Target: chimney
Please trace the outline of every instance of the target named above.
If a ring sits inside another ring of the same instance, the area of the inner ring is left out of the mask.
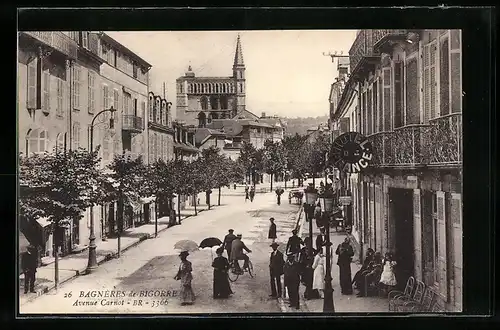
[[[264,112],[262,112],[261,117],[264,118],[266,117],[266,113]]]

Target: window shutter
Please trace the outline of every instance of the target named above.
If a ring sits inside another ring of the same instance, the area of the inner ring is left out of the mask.
[[[373,101],[372,94],[372,90],[371,88],[367,90],[367,135],[371,135],[372,133],[373,122],[372,117],[372,105]]]
[[[149,122],[154,122],[154,100],[151,96],[149,99]]]
[[[414,260],[415,278],[421,281],[423,280],[422,275],[422,246],[421,248],[422,240],[422,236],[421,199],[421,193],[420,189],[413,189],[413,207],[414,229]]]
[[[394,113],[394,122],[393,124],[395,128],[403,126],[403,83],[402,81],[404,76],[403,67],[404,67],[402,62],[396,62],[394,65],[395,72],[394,70],[394,102],[395,106]]]
[[[437,111],[436,107],[437,99],[437,86],[436,65],[436,61],[437,47],[435,42],[433,42],[430,48],[430,117],[432,119],[437,117]]]
[[[406,124],[420,124],[419,107],[419,95],[418,70],[418,62],[416,57],[411,59],[406,62]]]
[[[93,93],[94,83],[94,78],[92,74],[93,73],[89,71],[88,74],[88,112],[89,114],[93,114],[94,112]]]
[[[387,68],[383,68],[383,83],[384,87],[383,88],[384,92],[383,93],[384,115],[384,131],[391,131],[392,129],[391,120],[392,122],[391,109],[391,68],[389,67]]]
[[[43,72],[43,87],[42,85],[43,91],[43,112],[47,114],[50,112],[50,75],[48,71],[49,70],[47,70]]]
[[[378,103],[378,99],[379,85],[378,80],[374,82],[373,87],[373,108],[374,112],[373,119],[374,125],[373,123],[374,129],[373,133],[377,133],[381,130],[379,125],[380,119],[379,120],[380,114],[380,112]]]
[[[110,109],[112,105],[114,108],[114,93],[110,93],[112,92],[108,89],[108,107],[104,109]],[[107,119],[110,118],[111,114],[110,112],[106,112],[106,117]]]
[[[423,88],[424,98],[424,123],[427,124],[430,118],[430,49],[431,45],[425,45],[424,48],[423,55],[424,77],[424,84]]]
[[[58,116],[62,116],[63,114],[63,96],[64,94],[63,89],[64,87],[63,80],[59,79],[57,79],[57,102],[56,113]]]
[[[462,228],[462,205],[461,194],[453,193],[451,195],[451,205],[450,210],[453,227],[452,232],[453,230],[454,264],[453,276],[454,282],[454,291],[453,293],[455,306],[460,312],[462,309],[462,296],[463,292],[462,288],[463,264],[463,241],[462,237],[463,233]]]
[[[446,225],[446,221],[445,192],[441,191],[436,191],[437,209],[437,225],[438,249],[438,266],[437,264],[439,292],[442,296],[444,300],[448,301],[447,260],[447,246]]]
[[[451,30],[450,34],[451,36],[450,50],[451,72],[451,109],[452,113],[462,113],[462,97],[461,74],[461,30]]]
[[[37,107],[37,92],[36,88],[37,84],[37,62],[38,61],[34,60],[29,63],[27,67],[28,73],[28,79],[27,108],[30,109],[36,109]]]
[[[449,115],[450,111],[450,92],[449,75],[450,71],[449,62],[449,40],[447,37],[441,39],[440,48],[440,65],[439,69],[440,79],[440,111],[439,116]]]
[[[37,58],[36,69],[36,94],[35,92],[36,98],[36,102],[35,109],[41,109],[42,107],[42,73],[42,61],[40,57]]]

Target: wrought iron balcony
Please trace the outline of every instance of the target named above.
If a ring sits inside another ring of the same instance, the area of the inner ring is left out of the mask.
[[[430,149],[430,165],[439,165],[460,164],[462,161],[462,117],[461,113],[455,113],[449,115],[434,119],[430,121],[432,129],[429,141]]]
[[[394,164],[393,132],[381,132],[370,135],[369,138],[372,144],[373,152],[372,165],[377,167],[381,167],[390,165]]]
[[[414,166],[427,164],[429,161],[429,133],[431,129],[429,125],[409,125],[404,127],[396,129],[393,134],[392,143],[393,141],[394,161],[394,165]]]
[[[76,42],[72,39],[61,32],[54,32],[39,31],[35,32],[22,32],[27,35],[41,43],[42,43],[67,56],[72,59],[77,59],[77,54],[78,46]]]
[[[143,128],[144,128],[143,123],[143,119],[140,117],[132,115],[123,115],[122,130],[135,132],[139,133],[142,132]]]
[[[374,59],[379,57],[382,46],[390,44],[390,42],[401,39],[406,37],[408,30],[361,30],[356,37],[354,42],[349,51],[349,57],[351,69],[354,73],[359,63],[363,64],[364,60]]]

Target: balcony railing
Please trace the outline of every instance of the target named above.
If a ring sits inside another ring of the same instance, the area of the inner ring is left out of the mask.
[[[432,128],[431,135],[429,141],[431,143],[430,156],[430,164],[437,165],[441,164],[460,163],[462,162],[462,117],[461,113],[457,113],[430,120]]]
[[[122,131],[123,130],[138,132],[141,132],[143,129],[143,119],[140,117],[132,115],[123,115]]]
[[[399,37],[407,34],[407,30],[386,30],[361,30],[350,49],[349,54],[351,70],[354,70],[363,57],[376,56],[380,54],[374,46],[379,45],[384,40],[389,37]]]
[[[411,125],[396,129],[393,133],[393,137],[392,139],[394,155],[394,165],[413,165],[411,166],[427,164],[429,161],[429,141],[428,137],[431,129],[429,125]]]
[[[36,32],[24,32],[24,33],[37,40],[73,59],[77,59],[77,51],[78,47],[76,42],[72,39],[61,32],[51,32],[40,31]]]

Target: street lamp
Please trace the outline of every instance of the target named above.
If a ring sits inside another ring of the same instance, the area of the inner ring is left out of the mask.
[[[314,259],[313,258],[313,236],[312,217],[312,213],[314,209],[314,206],[316,202],[318,194],[317,190],[314,188],[312,184],[308,184],[310,185],[304,190],[306,202],[304,204],[304,211],[306,218],[307,223],[308,221],[309,227],[309,242],[308,251],[310,260]],[[306,297],[311,297],[312,289],[312,271],[310,276],[307,280],[306,293]]]
[[[86,271],[88,273],[90,273],[98,267],[97,263],[96,248],[95,239],[96,239],[94,231],[94,220],[93,205],[91,205],[90,210],[90,227],[89,246],[89,250],[88,263]],[[111,114],[109,125],[111,129],[114,127],[114,120],[113,115],[116,110],[112,107],[109,109],[105,109],[96,114],[93,118],[90,125],[90,152],[93,152],[93,140],[94,122],[101,114],[106,112],[110,112]]]
[[[330,229],[330,216],[334,210],[334,206],[335,196],[332,189],[331,185],[327,185],[325,189],[324,193],[319,196],[320,202],[321,207],[323,212],[323,223],[325,228],[326,240],[326,264],[325,287],[323,307],[323,312],[326,313],[331,312],[335,312],[333,298],[333,294],[331,270],[331,261],[333,256],[331,254]]]

